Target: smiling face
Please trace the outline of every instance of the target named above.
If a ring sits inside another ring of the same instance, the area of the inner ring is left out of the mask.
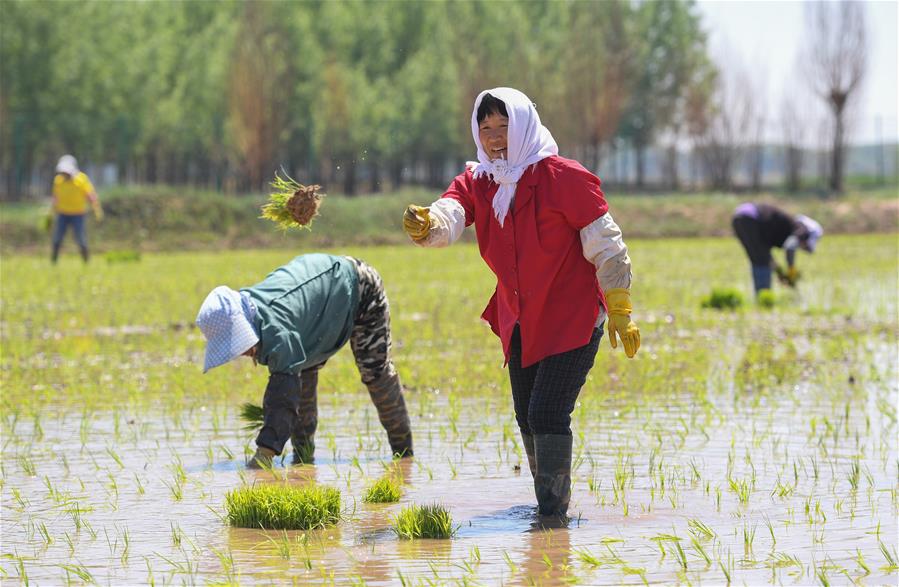
[[[483,149],[491,161],[498,159],[507,159],[507,148],[508,130],[509,118],[498,113],[491,113],[484,118],[478,125],[479,131],[479,139]]]

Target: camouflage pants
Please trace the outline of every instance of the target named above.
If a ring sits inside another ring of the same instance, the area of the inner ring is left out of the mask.
[[[405,456],[412,456],[412,438],[409,418],[402,393],[402,385],[390,356],[391,341],[389,304],[381,277],[373,267],[358,259],[347,257],[355,264],[359,279],[358,286],[359,301],[350,343],[357,367],[378,413],[379,419],[386,432],[393,453]],[[317,380],[321,364],[301,372],[300,399],[298,415],[293,427],[292,442],[297,460],[307,461],[304,455],[310,454],[314,447],[313,437],[317,426]]]

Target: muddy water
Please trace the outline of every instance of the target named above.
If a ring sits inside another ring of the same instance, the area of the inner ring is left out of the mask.
[[[234,413],[213,419],[214,405],[178,414],[99,413],[87,424],[80,416],[45,414],[4,418],[1,569],[8,583],[54,584],[91,580],[100,584],[238,582],[242,584],[363,584],[437,583],[517,584],[726,583],[728,573],[734,583],[833,583],[896,583],[898,572],[887,568],[880,542],[894,553],[897,545],[897,475],[899,471],[895,422],[884,411],[884,401],[896,406],[895,361],[886,356],[883,382],[841,396],[801,382],[752,402],[725,388],[710,398],[711,405],[698,410],[693,398],[671,393],[635,405],[587,391],[574,422],[576,468],[569,528],[535,529],[533,487],[521,458],[508,400],[491,395],[463,397],[455,432],[447,423],[447,398],[409,394],[416,434],[416,457],[398,463],[406,484],[401,504],[365,504],[360,500],[366,483],[385,473],[386,440],[365,394],[321,394],[316,465],[293,467],[280,462],[274,473],[245,470],[243,462],[253,435],[242,431]],[[229,528],[222,520],[225,493],[245,483],[281,482],[322,483],[341,489],[347,518],[327,530],[282,532]],[[390,516],[412,503],[438,502],[448,507],[458,528],[452,540],[400,541],[390,530]],[[748,502],[742,504],[730,480],[749,484]],[[695,531],[697,521],[710,528],[710,536]]]

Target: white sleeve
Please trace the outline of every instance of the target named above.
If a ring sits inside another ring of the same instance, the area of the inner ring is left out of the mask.
[[[417,245],[425,247],[446,247],[456,242],[461,235],[465,227],[465,210],[459,202],[451,198],[441,198],[430,205],[429,212],[431,224],[428,236],[420,241],[413,241]]]
[[[790,234],[785,241],[782,247],[785,251],[788,250],[792,250],[794,251],[799,247],[800,241],[798,237],[794,234]]]
[[[620,229],[610,214],[607,213],[582,229],[580,233],[584,256],[596,267],[597,278],[603,290],[617,288],[630,288],[632,278],[631,265],[626,244],[624,243]]]

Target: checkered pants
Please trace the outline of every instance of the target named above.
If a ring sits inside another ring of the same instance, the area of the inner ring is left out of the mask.
[[[571,435],[570,422],[578,395],[594,362],[603,332],[602,325],[594,329],[590,340],[586,345],[563,353],[549,356],[526,368],[521,368],[521,341],[519,327],[515,327],[511,341],[508,366],[516,419],[522,433],[530,435],[552,434],[561,435]]]
[[[359,279],[358,286],[359,299],[353,328],[349,342],[363,383],[367,386],[372,401],[378,412],[380,422],[387,432],[391,445],[395,452],[411,454],[411,431],[400,380],[390,356],[391,341],[389,304],[381,277],[373,267],[358,259],[346,257],[355,264]],[[317,428],[317,394],[318,372],[325,363],[304,370],[301,374],[298,415],[293,427],[294,442],[310,442]]]

